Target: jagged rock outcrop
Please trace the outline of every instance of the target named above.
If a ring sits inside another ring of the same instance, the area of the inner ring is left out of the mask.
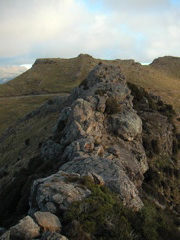
[[[34,213],[33,217],[27,216],[22,219],[21,219],[19,223],[12,227],[7,231],[0,237],[0,240],[9,240],[13,239],[22,240],[39,239],[44,240],[48,240],[52,239],[56,240],[68,240],[66,237],[60,234],[61,228],[61,224],[57,216],[54,215],[48,212],[37,212],[35,213]]]
[[[86,188],[80,186],[81,179],[80,175],[71,173],[72,174],[69,174],[65,172],[60,171],[46,178],[36,180],[33,185],[32,188],[30,200],[30,207],[29,214],[31,215],[35,213],[37,211],[48,212],[59,215],[60,214],[65,210],[67,210],[70,205],[73,201],[79,201],[86,197],[92,193]]]
[[[88,187],[82,184],[84,176],[89,176],[95,183],[107,186],[118,194],[125,205],[136,210],[142,209],[143,204],[139,192],[141,190],[145,172],[148,170],[148,166],[146,154],[150,152],[172,154],[173,133],[173,129],[166,116],[162,116],[159,112],[149,110],[149,101],[144,97],[139,104],[140,108],[133,109],[133,98],[119,67],[113,65],[109,66],[102,64],[98,64],[90,73],[78,88],[74,89],[69,97],[64,103],[64,108],[61,112],[58,120],[52,131],[51,137],[41,146],[41,158],[45,162],[53,164],[53,171],[55,168],[57,172],[47,177],[35,180],[31,188],[31,192],[29,201],[30,207],[27,218],[32,220],[37,226],[37,231],[36,236],[29,236],[29,239],[39,236],[39,239],[67,239],[60,234],[61,228],[61,220],[73,202],[82,200],[92,194]],[[13,234],[13,230],[20,226],[26,220],[22,219],[20,223],[16,225],[2,235],[1,239],[5,239],[6,235]]]
[[[165,155],[169,154],[171,155],[172,154],[173,142],[173,128],[172,124],[169,123],[167,117],[160,114],[156,112],[141,112],[140,114],[141,118],[143,121],[144,133],[143,135],[144,145],[149,153],[154,151],[157,154]],[[156,121],[153,120],[156,119]]]
[[[34,217],[36,221],[41,228],[44,232],[46,231],[50,231],[52,232],[56,231],[60,231],[62,226],[61,225],[61,224],[58,217],[55,215],[49,212],[41,212],[39,211],[34,213]]]
[[[20,222],[18,224],[10,228],[9,231],[5,232],[0,238],[2,240],[14,239],[25,240],[32,239],[40,235],[40,228],[30,216],[27,216],[20,220]]]
[[[138,209],[142,207],[142,202],[138,194],[138,190],[141,186],[144,172],[148,169],[144,148],[142,146],[142,122],[132,105],[132,97],[126,83],[125,79],[121,73],[120,68],[116,66],[108,66],[101,64],[91,71],[87,78],[81,86],[73,91],[68,100],[73,103],[63,110],[60,116],[57,124],[54,128],[53,138],[47,143],[46,147],[42,147],[42,155],[46,154],[46,158],[52,159],[51,150],[48,154],[48,145],[54,146],[49,149],[55,148],[59,150],[59,158],[62,163],[60,170],[70,173],[77,173],[81,175],[87,175],[93,172],[101,177],[107,186],[119,193],[125,204]],[[63,155],[60,154],[63,148]]]

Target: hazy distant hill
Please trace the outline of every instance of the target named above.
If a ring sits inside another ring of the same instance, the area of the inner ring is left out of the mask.
[[[27,68],[23,66],[0,66],[0,84],[1,84],[5,83],[9,81],[26,71],[27,71]]]
[[[13,79],[14,78],[9,77],[11,78],[6,78],[2,77],[4,78],[0,78],[0,84],[3,84]]]

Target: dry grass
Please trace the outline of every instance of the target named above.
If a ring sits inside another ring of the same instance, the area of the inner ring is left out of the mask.
[[[88,55],[80,55],[76,58],[68,59],[42,59],[29,70],[13,80],[6,84],[0,85],[0,96],[13,96],[33,94],[70,92],[75,87],[81,83],[87,76],[90,70],[100,62],[107,64],[115,64],[120,66],[124,75],[126,76],[127,81],[134,83],[146,89],[147,91],[159,96],[167,103],[172,105],[178,114],[180,110],[180,58],[172,57],[165,57],[156,59],[153,63],[147,66],[144,66],[131,60],[105,60],[95,59]],[[39,105],[52,96],[33,97],[29,96],[29,97],[13,99],[4,98],[0,98],[0,134],[11,124],[20,117],[39,106]]]
[[[13,169],[19,166],[20,167],[24,166],[24,168],[32,156],[34,156],[38,153],[42,143],[48,138],[51,133],[52,129],[56,122],[59,114],[57,113],[51,113],[44,117],[34,117],[22,122],[16,126],[14,128],[14,134],[10,134],[3,142],[3,143],[0,148],[1,155],[0,168],[6,164],[10,164],[10,166],[9,167]],[[27,142],[27,138],[28,140],[28,144],[26,144]]]
[[[20,117],[39,106],[39,105],[52,96],[33,97],[29,96],[29,97],[13,99],[1,98],[4,96],[13,96],[33,94],[42,94],[69,92],[86,78],[89,71],[95,67],[100,62],[107,64],[115,64],[120,66],[123,73],[126,77],[127,81],[134,83],[146,89],[147,91],[159,96],[167,103],[172,105],[178,114],[180,110],[180,58],[172,57],[165,57],[156,59],[153,63],[147,66],[144,66],[131,60],[107,60],[95,59],[88,55],[80,55],[76,58],[68,59],[41,59],[29,70],[13,80],[6,84],[0,85],[0,134],[10,125]]]
[[[76,58],[68,59],[45,59],[40,60],[29,70],[13,80],[6,84],[0,85],[0,129],[0,134],[10,125],[20,117],[39,106],[46,100],[52,96],[32,96],[21,98],[1,98],[4,96],[13,96],[33,94],[70,92],[75,87],[81,83],[87,76],[90,70],[100,62],[107,64],[115,64],[120,66],[123,73],[126,77],[127,81],[134,83],[146,89],[147,91],[159,96],[168,104],[172,104],[175,110],[179,113],[180,107],[180,58],[172,57],[165,57],[156,59],[153,63],[147,66],[144,66],[131,60],[107,60],[95,59],[88,55],[80,55]]]
[[[0,136],[4,131],[5,129],[16,122],[18,118],[22,117],[29,112],[35,109],[41,105],[47,100],[53,97],[51,96],[53,95],[47,95],[45,96],[30,96],[14,98],[0,98]]]
[[[161,98],[168,103],[173,105],[175,109],[179,112],[180,106],[180,95],[179,91],[180,87],[180,58],[174,57],[165,57],[156,59],[153,63],[147,66],[144,66],[131,60],[107,60],[95,59],[88,55],[79,55],[78,57],[70,59],[62,59],[58,58],[54,59],[42,60],[36,64],[29,70],[13,80],[0,86],[0,96],[24,95],[28,94],[57,93],[68,92],[82,82],[86,77],[90,70],[100,62],[108,64],[115,64],[120,66],[124,75],[126,76],[127,81],[138,84],[139,86],[143,87],[148,91],[163,97]],[[46,61],[46,64],[41,62]]]
[[[15,95],[13,96],[32,94],[67,92],[68,92],[73,88],[77,86],[86,76],[89,71],[89,63],[83,57],[79,56],[79,57],[71,59],[49,59],[49,61],[53,61],[53,63],[47,63],[43,64],[43,63],[36,64],[29,70],[13,80],[7,83],[0,86],[0,96],[10,96]]]

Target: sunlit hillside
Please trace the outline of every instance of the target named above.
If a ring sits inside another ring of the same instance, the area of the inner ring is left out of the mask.
[[[41,104],[45,100],[51,97],[49,94],[69,93],[72,89],[80,84],[86,77],[90,70],[100,62],[108,64],[115,64],[120,66],[128,82],[135,83],[153,94],[161,97],[166,103],[171,104],[178,114],[180,107],[180,58],[176,57],[163,57],[155,59],[150,65],[142,65],[132,60],[122,60],[118,59],[114,60],[108,60],[96,59],[89,55],[85,54],[80,54],[78,57],[69,59],[53,58],[35,60],[33,67],[13,80],[0,86],[0,91],[1,113],[0,122],[1,128],[0,133],[18,118],[22,116]],[[28,95],[30,97],[23,99],[6,98],[8,97],[17,96],[23,96]],[[40,97],[36,95],[44,95]]]

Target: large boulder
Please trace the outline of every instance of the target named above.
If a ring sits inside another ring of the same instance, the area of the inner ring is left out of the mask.
[[[61,224],[58,217],[55,215],[49,212],[41,212],[39,211],[34,213],[34,217],[36,221],[43,231],[49,231],[53,232],[56,231],[60,231],[62,226],[61,225]]]
[[[86,175],[86,176],[95,174],[101,177],[105,183],[110,189],[120,194],[121,197],[125,205],[129,206],[135,209],[140,209],[143,205],[143,204],[138,194],[138,191],[135,185],[130,179],[123,166],[120,158],[116,158],[114,157],[110,154],[109,156],[102,158],[101,158],[97,156],[90,157],[74,158],[75,159],[63,165],[60,169],[66,172],[76,172],[80,174],[82,176]]]
[[[33,185],[31,190],[30,203],[30,207],[29,214],[33,215],[32,214],[36,212],[36,211],[49,212],[53,214],[61,215],[62,212],[68,209],[72,202],[81,200],[85,197],[87,197],[91,193],[88,189],[83,187],[79,184],[80,180],[81,180],[80,175],[71,173],[66,173],[61,171],[60,171],[48,177],[36,180]]]
[[[18,224],[10,228],[10,239],[28,240],[39,236],[40,234],[40,228],[34,221],[30,216],[27,216],[20,220],[20,222]]]
[[[124,139],[124,140],[131,141],[138,135],[142,133],[142,122],[140,118],[135,111],[124,111],[119,113],[111,115],[108,119],[108,125],[110,129],[115,135],[120,137]]]
[[[41,150],[41,154],[43,159],[47,161],[52,161],[56,160],[55,161],[59,160],[61,155],[62,155],[62,146],[59,144],[51,140],[49,140],[42,146]]]

